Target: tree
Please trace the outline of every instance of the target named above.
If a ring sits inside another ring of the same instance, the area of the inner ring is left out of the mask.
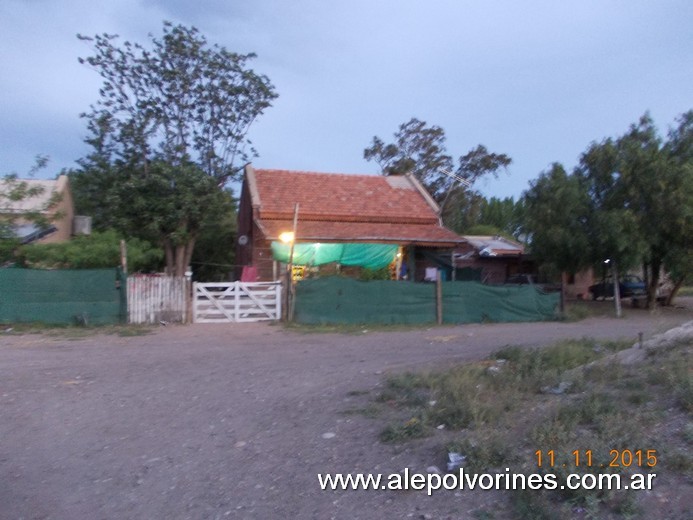
[[[673,279],[674,286],[665,303],[671,304],[678,291],[685,283],[689,283],[693,276],[693,110],[689,110],[678,118],[678,125],[670,131],[664,149],[671,161],[670,165],[673,179],[673,183],[677,184],[669,200],[669,207],[674,209],[668,213],[666,229],[663,239],[667,242],[668,246],[663,261],[664,266]]]
[[[674,275],[677,284],[682,284],[690,272],[693,229],[693,166],[691,146],[692,111],[679,118],[679,126],[671,131],[666,143],[660,138],[650,117],[646,114],[622,136],[592,143],[582,155],[572,175],[554,171],[550,178],[544,175],[525,194],[528,228],[531,232],[532,252],[544,262],[566,268],[571,263],[565,255],[575,255],[574,266],[598,265],[607,260],[622,270],[643,264],[648,280],[648,305],[655,305],[661,267],[665,267]],[[570,198],[566,198],[560,190],[572,185]],[[614,282],[617,287],[617,273],[614,268]],[[582,246],[576,250],[575,245],[583,242]]]
[[[443,129],[438,126],[429,126],[426,122],[413,118],[400,125],[398,131],[394,134],[395,142],[387,144],[377,136],[373,137],[370,147],[364,150],[363,155],[366,160],[375,161],[381,169],[383,175],[403,174],[410,173],[419,180],[442,206],[443,220],[454,225],[459,219],[459,213],[469,202],[465,187],[460,185],[450,174],[464,179],[469,187],[479,178],[487,174],[498,175],[499,171],[510,165],[511,159],[505,154],[490,153],[485,146],[479,145],[458,158],[456,169],[454,160],[446,151],[446,137]]]
[[[227,281],[230,272],[234,269],[235,257],[235,251],[231,246],[236,239],[237,223],[236,201],[231,190],[227,189],[223,192],[218,214],[211,218],[207,218],[203,221],[195,250],[192,259],[192,264],[195,269],[195,277],[197,281],[210,282]],[[220,247],[220,244],[225,244],[230,247]]]
[[[114,216],[102,215],[103,220],[113,220],[117,229],[137,233],[143,223],[143,238],[153,238],[165,249],[167,272],[181,276],[190,262],[201,224],[207,212],[214,211],[224,185],[238,177],[242,165],[256,153],[247,137],[250,126],[277,96],[268,78],[247,67],[254,54],[239,55],[217,45],[210,46],[197,29],[164,22],[162,38],[150,37],[149,48],[128,41],[116,46],[117,36],[105,34],[92,37],[77,36],[91,44],[95,55],[79,60],[98,72],[103,79],[99,100],[85,116],[91,136],[86,141],[93,146],[93,153],[81,162],[84,181],[93,182],[90,189],[99,190],[105,187],[111,202],[119,206]]]
[[[400,125],[398,130],[394,135],[395,143],[385,144],[379,137],[374,136],[370,147],[364,150],[364,159],[377,162],[384,175],[393,175],[410,173],[426,186],[433,195],[441,188],[441,181],[447,178],[440,170],[453,170],[453,158],[446,153],[445,144],[446,138],[443,128],[436,126],[428,126],[426,122],[413,118],[407,122]]]
[[[479,217],[478,225],[491,226],[497,229],[500,234],[506,234],[516,239],[518,239],[522,233],[523,215],[523,208],[522,201],[515,201],[513,197],[506,197],[502,199],[495,197],[484,199]]]
[[[590,238],[588,231],[587,216],[589,209],[589,201],[588,196],[578,178],[568,174],[561,164],[555,162],[549,170],[542,173],[539,178],[530,183],[530,188],[524,193],[525,227],[529,234],[532,254],[544,264],[549,266],[558,272],[576,272],[590,265],[592,260]]]

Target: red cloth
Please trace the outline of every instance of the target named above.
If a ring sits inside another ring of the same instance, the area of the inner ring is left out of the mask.
[[[257,267],[253,266],[243,266],[241,277],[241,282],[256,282],[258,279]]]

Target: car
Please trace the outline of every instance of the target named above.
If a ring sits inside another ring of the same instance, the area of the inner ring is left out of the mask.
[[[619,293],[622,298],[635,298],[646,295],[646,285],[640,277],[633,275],[623,275],[619,281]],[[614,296],[614,285],[612,277],[607,277],[601,282],[590,286],[589,290],[592,295],[592,299],[605,298]]]

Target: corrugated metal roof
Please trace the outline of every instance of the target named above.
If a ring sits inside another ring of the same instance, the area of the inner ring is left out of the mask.
[[[524,253],[524,248],[521,244],[499,236],[486,236],[464,235],[461,237],[474,247],[481,256],[492,256],[515,255]]]

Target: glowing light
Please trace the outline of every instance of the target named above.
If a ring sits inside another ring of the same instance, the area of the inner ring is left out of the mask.
[[[290,243],[294,241],[294,233],[292,232],[282,232],[279,236],[280,241],[284,243]]]

